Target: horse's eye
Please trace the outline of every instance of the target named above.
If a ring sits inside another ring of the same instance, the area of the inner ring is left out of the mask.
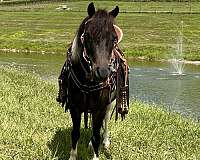
[[[115,43],[113,42],[117,41],[117,36],[114,32],[112,35],[112,42]]]
[[[84,34],[84,39],[88,39],[89,38],[89,34],[87,33]]]

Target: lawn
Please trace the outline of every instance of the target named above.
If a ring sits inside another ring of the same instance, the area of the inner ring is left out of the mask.
[[[56,103],[55,98],[57,94],[57,84],[49,82],[43,81],[35,75],[31,75],[22,71],[1,67],[0,70],[0,121],[0,159],[10,160],[45,159],[69,159],[70,145],[71,120],[68,111],[67,113]],[[179,160],[200,159],[200,124],[189,119],[184,118],[177,114],[168,112],[160,107],[146,105],[132,101],[130,107],[130,111],[127,117],[124,121],[118,121],[115,123],[113,118],[110,124],[111,140],[110,152],[105,152],[101,147],[100,158],[105,159],[109,157],[113,159],[121,160],[160,159],[164,160],[173,159]],[[92,155],[90,150],[87,147],[91,133],[90,129],[85,130],[82,125],[78,151],[79,159],[91,159]]]
[[[57,95],[58,87],[54,82],[47,82],[42,80],[36,75],[25,73],[24,71],[7,68],[0,66],[0,159],[6,160],[49,159],[68,159],[70,150],[71,121],[69,113],[65,113],[63,109],[55,100]],[[124,38],[120,45],[127,57],[144,57],[151,60],[172,58],[169,56],[176,52],[176,45],[179,32],[182,31],[183,37],[183,44],[184,58],[190,60],[200,60],[200,18],[199,14],[183,14],[179,12],[199,12],[200,7],[200,3],[185,3],[171,2],[165,3],[153,2],[143,3],[104,1],[95,1],[96,7],[111,9],[116,5],[120,5],[121,11],[115,22],[124,30]],[[162,160],[175,159],[181,160],[200,159],[200,124],[191,119],[182,117],[178,114],[167,111],[161,107],[151,106],[132,100],[129,113],[125,120],[114,122],[114,118],[112,119],[109,127],[111,132],[111,144],[109,152],[104,151],[102,146],[100,150],[100,158],[103,159],[129,160],[158,159]],[[46,3],[37,3],[26,5],[0,5],[0,51],[33,54],[65,54],[68,46],[72,40],[77,29],[81,21],[87,14],[85,11],[89,2],[87,1],[79,2],[65,2],[70,10],[56,10],[57,7],[64,2]],[[79,160],[91,159],[92,155],[91,151],[87,147],[91,134],[91,129],[85,130],[82,125],[78,150]],[[153,12],[164,11],[173,11],[173,14],[165,14],[147,13],[149,14],[135,13],[139,11],[149,11]],[[181,21],[183,21],[183,31],[181,28]]]
[[[111,10],[115,5],[119,5],[121,12],[115,22],[123,29],[124,37],[121,46],[127,56],[132,57],[144,57],[151,60],[158,59],[169,59],[172,55],[176,53],[176,48],[177,38],[182,31],[183,39],[183,46],[184,58],[188,60],[200,60],[200,38],[199,34],[200,22],[200,18],[199,14],[189,14],[191,11],[198,12],[200,8],[200,3],[195,2],[191,3],[165,2],[150,2],[142,3],[134,2],[95,1],[97,8],[105,8]],[[25,5],[0,5],[0,51],[25,52],[29,53],[50,54],[65,54],[67,48],[71,42],[78,27],[84,17],[87,16],[86,9],[89,2],[87,1],[83,1],[79,2],[70,2],[40,3]],[[69,10],[55,10],[61,4],[66,4]],[[173,11],[173,14],[155,14],[160,11]],[[147,13],[135,13],[139,11],[150,11],[154,13]],[[189,13],[187,14],[179,14],[184,11]],[[183,21],[183,29],[181,29],[181,24]]]

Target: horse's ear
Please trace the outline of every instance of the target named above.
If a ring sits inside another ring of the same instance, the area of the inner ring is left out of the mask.
[[[88,12],[89,17],[92,17],[94,15],[95,11],[94,3],[92,1],[88,6],[87,10]]]
[[[116,17],[118,15],[119,11],[119,7],[117,6],[116,5],[115,9],[114,9],[110,12],[108,13],[114,17]]]

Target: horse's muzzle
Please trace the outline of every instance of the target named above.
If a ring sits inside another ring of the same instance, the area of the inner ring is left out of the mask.
[[[95,74],[95,79],[97,79],[99,81],[103,81],[107,79],[110,74],[110,69],[106,67],[98,67],[95,69],[94,76]]]

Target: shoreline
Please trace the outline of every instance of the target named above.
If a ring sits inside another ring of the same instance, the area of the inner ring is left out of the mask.
[[[184,60],[183,63],[186,64],[187,64],[200,65],[200,61],[194,61]]]
[[[0,49],[0,55],[2,51],[2,53],[6,53],[10,54],[8,53],[26,54],[35,55],[39,54],[44,55],[50,55],[59,56],[64,54],[57,54],[54,52],[37,51],[25,50],[11,49],[7,49],[3,48],[5,49]],[[153,61],[158,62],[170,62],[170,63],[174,60],[172,59],[158,59],[150,60],[147,58],[142,56],[140,57],[129,56],[127,55],[124,57],[129,60],[145,61],[151,62],[149,61],[155,62]],[[200,65],[200,61],[195,61],[197,60],[192,61],[190,60],[177,60],[177,62],[183,63],[185,64]]]
[[[137,57],[129,56],[131,57],[127,56],[125,57],[129,60],[132,60],[142,61],[155,62],[166,62],[173,63],[171,62],[175,60],[173,59],[159,59],[149,60],[148,58],[142,57]],[[200,61],[194,60],[195,61],[187,60],[177,60],[177,62],[186,64],[199,65],[200,65]]]

